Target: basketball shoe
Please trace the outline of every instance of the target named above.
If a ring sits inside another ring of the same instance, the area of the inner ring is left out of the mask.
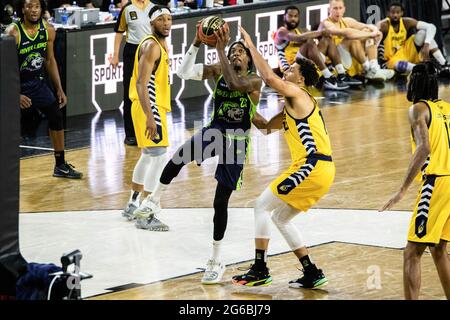
[[[224,273],[226,269],[225,265],[218,261],[211,259],[207,261],[207,263],[205,272],[202,278],[201,283],[204,284],[216,284],[220,282],[221,282]]]
[[[136,221],[135,224],[136,228],[141,229],[149,230],[150,231],[165,232],[169,231],[169,226],[164,223],[157,218],[154,214],[151,214],[147,217],[136,217]]]
[[[269,273],[269,269],[267,268],[260,270],[256,270],[258,269],[253,264],[246,274],[234,276],[232,278],[232,283],[236,285],[251,286],[269,286],[272,282],[272,278]]]
[[[151,194],[144,199],[139,207],[134,211],[134,215],[136,219],[135,226],[140,229],[145,229],[151,231],[169,231],[169,226],[160,221],[155,215],[161,212],[160,204],[155,202],[151,196]]]
[[[134,214],[134,213],[138,207],[132,202],[128,202],[126,207],[122,212],[122,216],[126,218],[129,221],[135,220],[136,218]]]
[[[328,284],[328,280],[323,273],[321,269],[316,269],[315,271],[307,272],[303,271],[303,277],[299,278],[300,279],[290,281],[289,283],[289,287],[294,288],[316,289],[320,289]]]
[[[53,176],[56,177],[60,177],[72,179],[81,179],[83,175],[82,173],[75,170],[74,169],[75,167],[69,163],[66,162],[57,166],[55,164]]]

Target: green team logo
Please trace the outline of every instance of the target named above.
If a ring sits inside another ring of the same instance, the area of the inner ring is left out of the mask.
[[[218,113],[218,116],[226,118],[227,121],[232,122],[241,122],[243,119],[244,115],[244,111],[238,103],[230,102],[223,102]]]
[[[44,60],[40,53],[30,53],[22,64],[20,68],[21,71],[36,71],[41,69],[43,64]]]

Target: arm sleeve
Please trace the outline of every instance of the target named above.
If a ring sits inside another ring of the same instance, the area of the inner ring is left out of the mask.
[[[426,32],[425,43],[426,43],[430,44],[434,38],[436,33],[436,27],[432,24],[421,21],[418,21],[417,25],[417,29],[420,30],[425,30]]]
[[[195,60],[199,49],[192,44],[189,49],[186,53],[181,63],[176,72],[177,76],[182,79],[189,80],[202,80],[203,76],[203,64],[195,64]]]

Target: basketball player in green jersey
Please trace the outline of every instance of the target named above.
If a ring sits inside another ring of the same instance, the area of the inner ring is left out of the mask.
[[[20,100],[20,105],[23,114],[28,108],[36,108],[47,117],[49,125],[49,134],[54,148],[55,164],[53,176],[67,178],[78,179],[82,178],[82,173],[75,170],[73,166],[65,161],[64,143],[63,116],[60,109],[66,105],[67,99],[62,87],[54,54],[53,47],[56,34],[54,27],[43,20],[42,16],[45,11],[46,5],[44,0],[19,0],[17,13],[21,19],[11,24],[5,32],[9,35],[15,37],[17,44],[21,87]],[[45,67],[56,90],[56,97],[45,82],[43,74]]]
[[[219,161],[215,174],[217,182],[214,199],[214,220],[212,254],[207,263],[205,272],[202,280],[202,284],[216,284],[221,281],[225,268],[221,258],[221,248],[227,225],[228,215],[228,202],[234,190],[239,190],[242,184],[244,163],[246,162],[249,145],[249,133],[252,123],[258,128],[264,128],[267,121],[256,112],[256,107],[259,102],[262,81],[256,74],[251,71],[252,67],[251,55],[242,42],[237,41],[231,44],[226,55],[225,48],[229,40],[229,34],[226,32],[224,37],[218,39],[216,47],[220,62],[212,65],[194,64],[201,42],[197,34],[176,73],[181,79],[202,81],[206,79],[214,79],[216,83],[214,94],[214,108],[210,123],[200,130],[179,148],[163,170],[158,185],[153,194],[147,197],[135,212],[137,218],[136,226],[150,230],[152,217],[161,211],[160,202],[161,195],[186,164],[196,160],[199,165],[208,158],[219,156]]]

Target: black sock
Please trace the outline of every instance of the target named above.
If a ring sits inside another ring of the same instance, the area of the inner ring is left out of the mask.
[[[264,250],[256,249],[255,252],[255,268],[258,270],[263,270],[267,268],[266,261],[266,251]]]
[[[132,197],[132,201],[136,201],[136,200],[140,193],[139,191],[134,191]]]
[[[64,150],[62,151],[54,151],[55,160],[56,162],[56,166],[57,166],[61,165],[65,163],[65,154]]]
[[[308,255],[305,256],[299,259],[300,262],[306,273],[315,272],[318,270],[314,263],[313,264]]]

